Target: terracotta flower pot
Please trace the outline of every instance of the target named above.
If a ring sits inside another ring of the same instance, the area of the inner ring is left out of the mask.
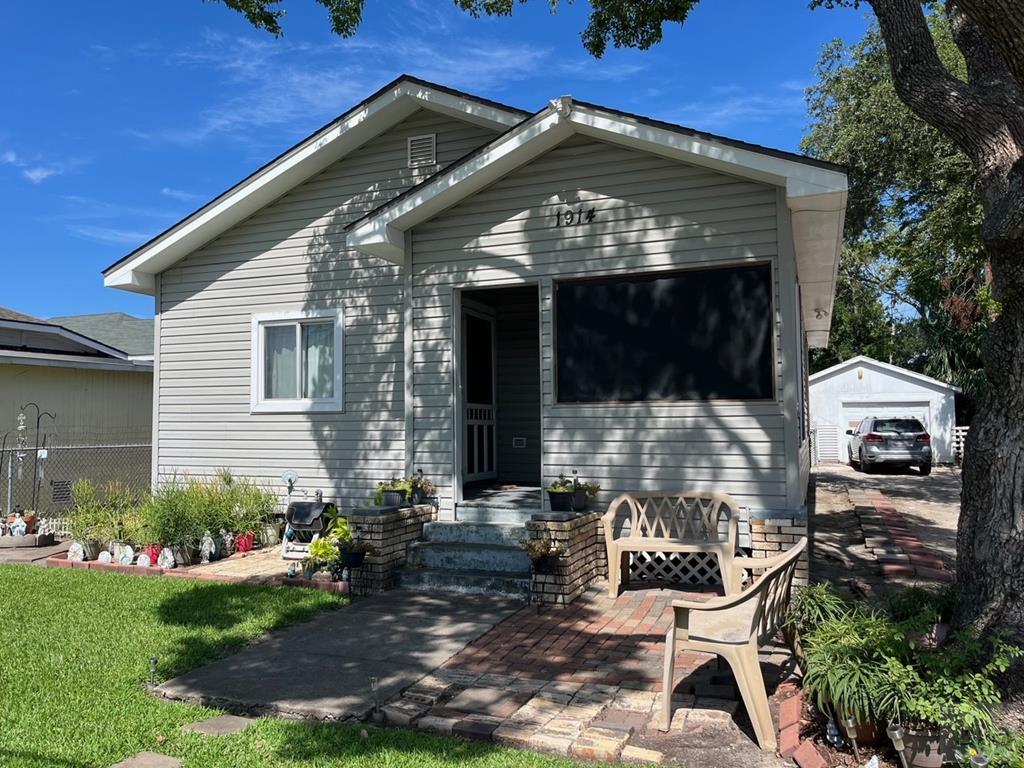
[[[251,532],[240,534],[235,538],[235,547],[237,552],[248,552],[253,549],[255,541],[255,534]]]
[[[954,758],[952,742],[946,733],[940,730],[914,730],[906,727],[903,738],[904,747],[903,754],[907,761],[908,768],[941,768],[946,762],[952,762]]]

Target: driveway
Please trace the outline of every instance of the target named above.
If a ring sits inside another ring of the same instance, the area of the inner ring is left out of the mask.
[[[814,468],[819,509],[842,508],[846,503],[845,494],[850,488],[876,489],[888,496],[922,543],[938,551],[950,561],[955,560],[957,524],[960,510],[961,476],[958,468],[940,466],[934,468],[930,476],[922,476],[914,469],[879,468],[870,474],[855,471],[846,464],[821,464]]]

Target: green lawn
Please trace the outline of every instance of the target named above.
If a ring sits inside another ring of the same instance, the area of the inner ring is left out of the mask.
[[[569,761],[406,731],[363,728],[263,719],[238,736],[214,738],[179,733],[179,726],[217,714],[211,710],[153,699],[144,689],[151,655],[159,657],[158,679],[163,680],[246,643],[270,629],[309,618],[319,611],[341,608],[345,602],[326,593],[288,588],[264,588],[25,566],[0,566],[0,766],[7,768],[105,767],[145,749],[182,757],[188,768],[287,766],[310,768],[317,766],[418,767],[569,766]]]

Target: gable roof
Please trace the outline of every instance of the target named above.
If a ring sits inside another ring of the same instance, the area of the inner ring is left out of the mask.
[[[404,263],[405,232],[464,199],[577,134],[779,187],[784,192],[791,220],[798,281],[801,287],[804,324],[810,346],[827,345],[847,198],[847,178],[840,166],[703,133],[562,97],[483,146],[347,226],[349,246],[396,263]]]
[[[864,355],[859,355],[811,375],[807,378],[811,385],[857,366],[866,366],[907,378],[917,381],[924,385],[957,393],[963,392],[961,388],[941,381],[920,373],[874,359]]]
[[[151,295],[155,287],[154,276],[270,203],[419,109],[424,108],[499,130],[518,124],[529,114],[518,109],[407,75],[402,75],[266,164],[232,187],[179,222],[105,269],[104,285]]]
[[[70,350],[65,346],[51,349],[22,344],[12,348],[10,344],[0,350],[0,357],[7,360],[13,356],[28,359],[41,356],[70,357],[95,360],[102,357],[111,360],[127,361],[129,355],[123,350],[63,325],[33,317],[10,309],[0,308],[0,330],[37,334],[61,340],[74,348]]]
[[[155,323],[153,319],[135,317],[122,312],[109,312],[92,314],[52,317],[49,321],[120,350],[132,357],[153,356]]]

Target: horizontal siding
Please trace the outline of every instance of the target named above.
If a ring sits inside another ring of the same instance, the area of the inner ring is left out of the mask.
[[[447,165],[493,137],[492,131],[422,110],[363,146],[160,275],[160,294],[158,474],[163,478],[182,471],[203,475],[225,466],[278,488],[285,468],[299,472],[301,489],[320,489],[346,506],[363,501],[379,481],[404,470],[403,288],[400,267],[346,248],[344,226],[431,174],[437,167],[406,168],[406,139],[413,134],[437,133],[437,162]],[[250,325],[252,313],[340,307],[345,313],[344,364],[344,414],[250,414]]]
[[[572,469],[601,484],[603,501],[621,491],[707,487],[728,491],[755,509],[782,509],[786,504],[784,420],[781,397],[781,367],[776,363],[777,399],[765,402],[702,402],[568,405],[553,402],[552,296],[554,279],[764,260],[778,263],[777,191],[770,187],[577,136],[413,231],[413,356],[415,463],[442,479],[443,512],[451,514],[453,436],[452,381],[453,290],[464,287],[484,288],[521,283],[541,284],[541,351],[544,482]],[[566,206],[598,209],[594,223],[577,227],[553,227],[555,211]],[[775,270],[776,360],[780,359],[778,270]]]

